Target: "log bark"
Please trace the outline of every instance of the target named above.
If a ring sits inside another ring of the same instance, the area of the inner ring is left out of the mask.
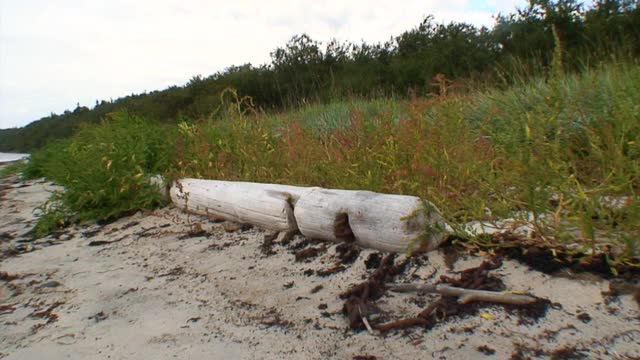
[[[428,251],[434,249],[443,241],[446,224],[439,212],[433,205],[416,197],[399,195],[382,194],[371,192],[298,187],[285,185],[191,179],[182,179],[170,186],[169,195],[173,203],[184,210],[199,214],[218,217],[241,223],[248,223],[265,229],[290,233],[297,231],[310,238],[337,242],[353,241],[361,246],[389,252],[405,252],[410,246],[412,251]]]

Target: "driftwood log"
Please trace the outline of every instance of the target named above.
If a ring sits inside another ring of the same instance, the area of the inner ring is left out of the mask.
[[[182,179],[173,184],[169,191],[170,200],[179,207],[189,212],[209,216],[220,217],[230,221],[241,223],[248,223],[266,229],[284,232],[288,232],[297,230],[296,220],[293,214],[293,208],[296,201],[304,191],[304,188],[283,185],[192,179]]]
[[[169,187],[169,196],[172,202],[186,211],[242,223],[248,223],[265,229],[289,233],[298,232],[309,238],[332,241],[353,241],[361,246],[389,252],[428,251],[436,248],[444,239],[443,234],[446,224],[435,206],[416,197],[411,196],[382,194],[366,191],[334,190],[271,184],[192,179],[181,179]]]
[[[443,241],[444,220],[432,204],[425,204],[421,199],[411,196],[383,194],[365,191],[330,190],[314,187],[298,200],[294,212],[300,232],[307,237],[336,241],[348,241],[353,238],[360,246],[391,252],[405,252],[409,246],[413,246],[412,251],[431,251]]]

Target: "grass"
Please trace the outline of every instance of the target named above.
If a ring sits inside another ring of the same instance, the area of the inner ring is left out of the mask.
[[[28,164],[24,161],[18,161],[13,163],[12,163],[1,168],[0,169],[0,179],[3,179],[13,175],[20,174],[24,171]]]
[[[613,265],[638,265],[640,229],[640,142],[640,65],[611,64],[577,74],[558,73],[550,79],[540,78],[502,90],[456,93],[455,88],[428,97],[405,100],[388,99],[339,101],[326,105],[311,105],[285,114],[265,114],[243,110],[232,103],[216,117],[195,121],[183,121],[173,129],[161,128],[125,114],[94,128],[83,128],[70,142],[63,144],[49,156],[34,155],[33,167],[68,188],[60,202],[85,219],[111,217],[133,209],[151,207],[158,201],[145,181],[150,174],[161,173],[174,178],[189,177],[266,182],[416,195],[433,202],[470,243],[483,241],[462,231],[463,225],[472,220],[497,221],[508,217],[533,229],[527,240],[549,248],[565,247],[579,253],[607,253]]]

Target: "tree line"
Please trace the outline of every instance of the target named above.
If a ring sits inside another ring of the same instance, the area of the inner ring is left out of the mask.
[[[588,5],[572,0],[530,0],[528,5],[509,14],[498,14],[493,28],[479,27],[462,22],[438,23],[429,15],[421,23],[386,42],[376,44],[329,41],[324,45],[305,34],[293,36],[288,42],[271,53],[271,63],[258,66],[248,64],[233,66],[207,77],[195,76],[185,86],[173,86],[163,90],[127,96],[111,101],[98,101],[93,109],[78,105],[77,109],[44,117],[22,128],[0,130],[0,151],[30,151],[41,147],[52,139],[69,137],[80,124],[98,122],[112,112],[126,108],[130,113],[165,122],[181,119],[200,119],[214,115],[224,101],[224,89],[233,88],[242,96],[250,97],[254,106],[268,112],[288,109],[310,102],[326,102],[347,97],[359,97],[424,95],[434,91],[433,79],[463,79],[472,84],[506,85],[533,76],[545,76],[552,67],[572,71],[602,62],[613,61],[612,56],[628,59],[637,59],[640,52],[640,2],[636,0],[598,0]]]

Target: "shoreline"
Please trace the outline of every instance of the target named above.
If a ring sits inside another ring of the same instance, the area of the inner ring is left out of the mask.
[[[448,318],[429,330],[415,327],[382,335],[349,329],[340,294],[372,275],[371,259],[381,256],[373,250],[360,250],[351,263],[339,263],[345,269],[323,276],[318,274],[339,262],[338,244],[311,242],[297,235],[289,244],[276,243],[264,250],[265,231],[212,221],[169,207],[122,218],[108,225],[73,226],[31,243],[27,235],[36,220],[33,210],[45,201],[55,185],[42,180],[22,182],[15,176],[0,181],[2,250],[15,249],[16,244],[33,246],[31,250],[7,255],[0,265],[0,345],[0,359],[28,359],[78,357],[90,359],[119,358],[225,358],[254,359],[395,358],[478,358],[507,359],[519,354],[525,358],[540,353],[543,358],[564,355],[582,355],[592,358],[631,358],[640,356],[640,309],[631,295],[610,296],[612,281],[587,276],[580,279],[547,275],[508,259],[491,274],[501,279],[509,290],[533,293],[554,303],[536,322],[500,305],[481,306],[474,315]],[[445,248],[412,259],[395,282],[433,282],[442,275],[455,276],[455,272],[479,265],[485,257],[461,255],[452,265]],[[380,312],[371,315],[371,320],[382,317],[391,320],[415,315],[435,298],[431,295],[388,293],[377,302]],[[296,262],[302,250],[314,255]]]
[[[14,163],[25,159],[31,156],[29,155],[31,154],[23,153],[6,153],[0,152],[0,165],[6,165]]]

